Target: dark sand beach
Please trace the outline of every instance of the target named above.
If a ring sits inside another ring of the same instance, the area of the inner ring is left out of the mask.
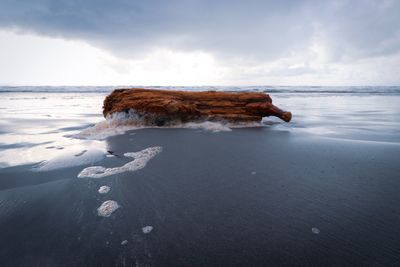
[[[107,149],[118,155],[93,164],[108,167],[120,166],[132,160],[121,155],[126,152],[133,152],[154,146],[161,146],[163,151],[150,160],[145,168],[132,172],[126,172],[99,179],[77,178],[82,166],[40,172],[28,171],[33,165],[26,165],[0,169],[0,193],[1,266],[396,266],[400,265],[400,193],[399,166],[400,146],[396,143],[337,139],[263,127],[238,129],[218,133],[189,129],[143,129],[106,139]],[[108,199],[117,201],[120,206],[110,217],[97,216],[97,208]],[[112,189],[106,194],[99,194],[97,189],[104,184]],[[152,232],[145,234],[141,229],[146,226],[153,226]]]

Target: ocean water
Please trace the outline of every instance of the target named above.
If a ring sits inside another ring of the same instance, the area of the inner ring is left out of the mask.
[[[90,164],[100,160],[107,154],[107,147],[103,139],[109,136],[123,133],[132,127],[106,122],[102,115],[102,103],[106,95],[117,87],[18,87],[2,86],[0,90],[0,168],[29,164],[34,164],[34,170],[48,170],[69,166]],[[297,132],[306,132],[307,134],[356,141],[400,143],[400,87],[292,87],[288,86],[272,87],[265,86],[261,87],[251,87],[156,87],[161,89],[239,91],[267,92],[271,95],[274,104],[293,113],[293,120],[289,123],[285,123],[276,118],[265,117],[260,127]],[[211,123],[180,125],[182,127],[215,131],[229,130],[228,126]]]

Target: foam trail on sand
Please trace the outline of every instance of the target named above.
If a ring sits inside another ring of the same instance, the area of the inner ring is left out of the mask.
[[[110,217],[112,213],[120,207],[118,203],[116,201],[110,200],[106,200],[108,201],[103,202],[101,206],[97,209],[98,213],[99,216],[106,217]]]
[[[135,171],[144,168],[149,160],[156,156],[156,155],[162,151],[162,147],[158,146],[147,148],[138,152],[129,152],[124,154],[125,157],[130,157],[135,159],[129,162],[122,166],[118,167],[110,168],[106,168],[102,166],[96,166],[88,167],[84,169],[78,174],[78,178],[102,178],[108,176],[113,175],[124,172],[131,171]]]

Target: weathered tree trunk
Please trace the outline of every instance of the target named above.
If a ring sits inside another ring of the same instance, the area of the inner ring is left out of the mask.
[[[184,122],[204,120],[236,122],[256,122],[261,121],[262,117],[269,116],[276,116],[287,122],[290,122],[292,116],[290,112],[286,112],[273,105],[271,99],[268,94],[251,92],[222,92],[208,91],[198,92],[145,89],[134,89],[119,89],[115,90],[104,99],[103,113],[105,117],[110,114],[117,112],[127,112],[131,109],[141,116],[145,116],[152,117],[157,125],[162,125],[167,122],[177,120]]]

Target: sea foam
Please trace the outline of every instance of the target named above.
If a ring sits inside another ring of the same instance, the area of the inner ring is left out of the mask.
[[[112,213],[120,207],[118,203],[116,201],[110,200],[106,200],[108,201],[103,202],[101,206],[97,209],[98,213],[99,216],[106,217],[110,217]]]
[[[111,136],[120,135],[124,134],[126,131],[143,128],[144,126],[139,117],[133,113],[128,115],[122,112],[117,112],[119,113],[114,113],[108,116],[105,121],[101,121],[93,126],[89,127],[78,133],[71,136],[80,139],[101,140]]]
[[[134,130],[146,128],[182,128],[197,129],[214,132],[231,131],[231,128],[254,127],[258,127],[262,125],[259,123],[231,123],[220,121],[217,122],[213,121],[200,121],[185,123],[178,121],[171,121],[160,127],[154,123],[155,119],[150,116],[145,116],[138,114],[135,111],[131,110],[128,112],[117,112],[107,116],[106,120],[98,123],[90,127],[85,129],[79,133],[72,135],[73,138],[84,139],[101,140],[111,136],[121,135],[130,130]]]
[[[150,233],[153,229],[153,226],[146,226],[142,228],[142,232],[145,234],[146,234]]]
[[[181,124],[174,127],[172,128],[180,128],[199,129],[213,132],[230,131],[231,131],[231,128],[227,126],[229,125],[218,122],[205,121],[203,122],[194,122]]]
[[[88,167],[84,169],[78,174],[78,178],[101,178],[112,175],[129,171],[135,171],[144,168],[149,160],[156,156],[156,155],[162,151],[162,147],[157,146],[153,147],[147,148],[138,152],[129,152],[124,154],[125,157],[130,157],[135,159],[129,162],[122,166],[118,167],[110,168],[106,168],[102,166],[96,166]]]
[[[320,232],[321,231],[317,228],[315,227],[314,226],[311,230],[313,234],[319,234]]]
[[[110,190],[111,188],[108,186],[101,186],[98,190],[99,193],[102,194],[107,194]]]

